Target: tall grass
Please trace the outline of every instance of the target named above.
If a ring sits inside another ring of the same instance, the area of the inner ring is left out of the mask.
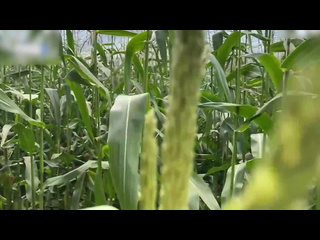
[[[0,78],[0,126],[1,140],[0,163],[0,209],[8,210],[53,209],[81,209],[102,206],[109,209],[150,209],[319,209],[318,165],[319,153],[315,144],[319,139],[319,115],[317,111],[319,90],[317,75],[320,53],[318,37],[283,39],[274,38],[274,30],[242,30],[209,32],[190,30],[181,31],[165,30],[128,31],[124,30],[91,30],[86,33],[86,44],[80,43],[76,31],[67,30],[61,37],[60,63],[54,65],[2,66]],[[255,53],[258,45],[263,46]]]

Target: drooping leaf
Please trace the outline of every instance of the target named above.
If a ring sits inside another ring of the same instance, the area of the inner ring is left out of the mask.
[[[210,54],[209,57],[209,59],[212,63],[214,68],[215,68],[217,76],[217,79],[219,83],[222,88],[227,101],[230,102],[234,102],[233,97],[233,96],[230,92],[228,84],[226,79],[225,74],[221,66],[218,61],[214,55]]]
[[[276,95],[276,96],[266,103],[257,111],[252,115],[250,117],[246,117],[247,119],[237,130],[237,131],[242,132],[246,130],[249,126],[251,121],[254,121],[261,127],[256,121],[259,117],[266,113],[268,113],[273,112],[280,109],[281,107],[281,100],[284,94],[280,93]],[[289,98],[294,97],[292,98],[303,97],[319,97],[315,94],[307,93],[304,92],[288,91],[286,97]],[[265,133],[269,134],[269,127],[267,132],[266,130]]]
[[[198,176],[198,174],[194,173],[190,179],[191,184],[193,184],[198,193],[202,200],[203,200],[210,210],[220,210],[220,207],[218,203],[211,190],[201,177]]]
[[[46,188],[52,186],[63,186],[67,184],[78,177],[81,174],[85,172],[90,168],[97,168],[97,161],[91,160],[89,160],[84,164],[77,168],[63,175],[58,176],[47,179],[44,184],[44,188]],[[102,162],[102,167],[103,169],[107,169],[110,167],[109,166],[108,162]]]
[[[143,31],[145,32],[140,33],[131,39],[128,44],[126,48],[125,57],[124,77],[125,87],[125,94],[129,94],[130,90],[130,84],[131,68],[132,60],[135,53],[144,49],[145,43],[145,42],[147,39],[147,31]]]
[[[245,105],[228,103],[216,102],[209,102],[205,103],[200,103],[198,106],[201,108],[213,108],[222,111],[229,111],[233,113],[236,113],[245,118],[250,119],[256,123],[265,133],[270,134],[270,133],[272,129],[273,123],[269,116],[264,112],[255,118],[252,117],[256,115],[257,111],[258,113],[258,108],[250,105]],[[238,132],[240,129],[239,127]]]
[[[276,42],[270,45],[270,52],[285,52],[284,41],[278,41],[280,42]],[[302,39],[290,39],[290,42],[296,47],[301,44],[304,40]]]
[[[222,69],[225,69],[225,64],[227,59],[232,51],[233,48],[238,44],[239,38],[240,37],[244,35],[244,33],[239,34],[241,33],[238,31],[233,31],[235,32],[231,33],[220,47],[218,50],[216,57]]]
[[[288,70],[286,71],[303,66],[306,66],[310,63],[314,64],[315,63],[320,61],[320,38],[318,37],[316,38],[311,38],[300,44],[295,50],[290,53],[288,57],[284,60],[281,66],[281,68]]]
[[[45,127],[45,125],[43,122],[33,119],[27,115],[10,99],[1,88],[0,90],[0,109],[4,111],[16,114],[19,114],[20,116],[31,124],[40,127]]]
[[[75,57],[73,55],[70,60],[70,62],[80,75],[81,77],[86,79],[97,86],[98,88],[99,86],[99,91],[102,96],[106,98],[110,106],[111,106],[111,100],[109,91],[90,71],[84,64]]]
[[[66,77],[68,79],[73,82],[84,85],[89,86],[95,86],[92,83],[84,78],[81,77],[78,72],[74,69],[68,73]]]
[[[67,79],[65,79],[66,82],[74,93],[77,100],[77,105],[79,108],[82,120],[86,127],[86,129],[92,142],[96,142],[94,140],[94,136],[93,131],[91,126],[91,122],[87,106],[85,98],[82,90],[79,84],[72,82]]]
[[[280,92],[282,88],[282,83],[283,73],[281,67],[281,63],[279,59],[277,58],[272,54],[265,54],[258,57],[259,60],[264,67],[265,69],[268,73],[271,79],[273,84],[277,91],[278,92]]]

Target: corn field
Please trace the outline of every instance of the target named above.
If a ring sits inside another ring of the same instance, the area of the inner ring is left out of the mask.
[[[320,147],[320,103],[318,98],[320,93],[320,36],[313,32],[265,30],[71,30],[56,31],[53,35],[39,30],[16,30],[14,38],[17,42],[24,33],[30,31],[33,40],[39,35],[47,34],[53,54],[46,58],[31,57],[32,61],[22,56],[23,51],[30,55],[31,45],[24,48],[13,47],[14,41],[6,41],[9,31],[1,30],[0,38],[0,210],[259,210],[320,210]]]

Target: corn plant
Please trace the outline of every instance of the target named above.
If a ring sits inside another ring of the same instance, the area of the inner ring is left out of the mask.
[[[9,61],[9,56],[4,47],[0,46],[0,181],[0,210],[42,210],[57,209],[72,210],[83,209],[160,210],[277,209],[320,209],[319,180],[319,154],[317,144],[320,135],[318,107],[319,86],[318,76],[320,50],[319,37],[315,34],[293,37],[274,30],[138,30],[64,30],[59,32],[57,41],[59,61],[41,64]],[[37,30],[30,30],[33,35],[42,34]]]

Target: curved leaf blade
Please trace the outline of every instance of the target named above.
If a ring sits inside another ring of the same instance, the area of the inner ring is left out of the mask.
[[[27,115],[10,99],[2,89],[0,89],[0,109],[4,111],[16,114],[19,114],[20,116],[31,124],[40,127],[45,127],[45,125],[43,122],[35,120]]]
[[[200,176],[197,175],[199,174],[194,173],[190,179],[191,184],[193,184],[198,193],[202,200],[203,200],[210,210],[220,210],[220,207],[210,188],[208,186]]]
[[[235,165],[235,172],[233,181],[234,183],[234,187],[232,196],[234,197],[238,195],[241,191],[243,187],[244,183],[244,176],[246,168],[246,162],[244,163],[242,163]],[[230,194],[230,185],[232,180],[231,177],[231,167],[230,167],[227,172],[227,176],[221,196],[222,204],[226,203],[229,198]]]
[[[282,88],[282,84],[283,74],[281,67],[281,63],[279,59],[277,58],[272,54],[266,54],[259,56],[258,59],[264,67],[265,69],[268,73],[277,91],[280,92]]]
[[[295,50],[290,53],[288,57],[284,60],[281,66],[283,68],[287,70],[289,70],[303,66],[305,66],[309,64],[307,63],[319,62],[320,60],[320,38],[310,38],[304,42],[299,45]]]
[[[258,112],[258,108],[255,107],[250,105],[245,105],[229,103],[215,102],[209,102],[205,103],[201,103],[197,105],[201,108],[213,108],[222,111],[229,111],[233,113],[236,113],[245,118],[249,120],[246,121],[254,121],[266,134],[270,134],[271,131],[273,126],[273,122],[269,116],[264,112],[253,118]]]
[[[138,197],[138,189],[139,183],[138,166],[142,133],[144,122],[144,117],[146,112],[147,102],[149,94],[140,94],[133,96],[128,96],[122,95],[116,98],[115,103],[110,112],[109,135],[108,142],[109,146],[110,164],[110,170],[115,189],[120,202],[121,209],[128,210],[133,210],[137,209]]]
[[[234,102],[233,97],[233,96],[230,92],[229,88],[225,75],[224,71],[219,63],[217,59],[214,55],[210,54],[209,57],[209,59],[212,63],[214,68],[215,68],[217,75],[218,82],[219,82],[224,92],[225,97],[228,102]]]
[[[240,31],[234,31],[234,32],[230,34],[224,42],[219,48],[217,51],[217,56],[216,56],[219,63],[223,70],[224,68],[225,70],[225,64],[227,59],[233,48],[234,47],[236,46],[239,40],[239,37],[242,37],[244,34],[239,32]]]
[[[145,31],[141,33],[132,38],[129,42],[126,49],[125,56],[124,76],[125,88],[125,94],[129,94],[130,90],[130,83],[131,69],[131,65],[133,58],[134,54],[139,51],[143,50],[145,45],[145,41],[147,40],[147,31]]]
[[[74,93],[77,100],[77,105],[79,109],[82,119],[82,120],[86,127],[86,129],[88,132],[90,138],[93,143],[95,142],[94,140],[94,136],[93,131],[91,126],[91,122],[87,106],[86,102],[82,89],[79,84],[73,82],[68,80],[69,79],[65,79],[66,83],[68,84],[70,88],[73,92]]]

